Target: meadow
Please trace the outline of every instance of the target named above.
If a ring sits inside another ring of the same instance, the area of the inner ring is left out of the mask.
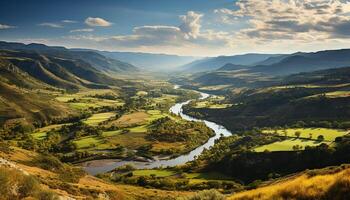
[[[257,152],[264,152],[265,150],[272,151],[294,151],[293,146],[299,146],[300,149],[304,149],[307,146],[317,146],[321,144],[322,143],[331,144],[331,142],[319,142],[312,140],[302,139],[298,139],[294,138],[292,139],[288,139],[283,141],[271,143],[266,145],[260,146],[254,149]]]
[[[111,118],[112,117],[113,117],[117,114],[114,112],[103,112],[105,113],[100,113],[94,114],[90,117],[82,121],[85,123],[92,126],[96,126],[100,124],[99,123],[103,122]]]
[[[317,140],[317,137],[321,135],[324,137],[324,141],[330,142],[334,142],[335,138],[343,136],[349,133],[347,132],[349,131],[338,129],[318,128],[290,128],[286,129],[280,129],[276,130],[268,129],[261,131],[266,134],[271,134],[290,137],[296,137],[296,132],[297,134],[299,133],[300,134],[299,138],[301,138],[313,140]]]

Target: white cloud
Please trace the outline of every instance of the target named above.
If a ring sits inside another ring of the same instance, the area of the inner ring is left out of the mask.
[[[41,23],[37,25],[40,26],[44,26],[54,28],[62,28],[64,27],[60,24],[56,23],[44,22],[46,23]]]
[[[321,39],[325,40],[328,39],[343,38],[350,37],[350,2],[346,0],[263,0],[240,0],[236,2],[237,9],[233,10],[225,9],[227,8],[215,10],[215,13],[220,14],[224,23],[233,23],[238,20],[248,20],[250,27],[242,30],[238,34],[240,37],[255,38],[263,40],[278,40],[282,39],[291,40],[312,41]]]
[[[17,26],[12,26],[4,24],[0,24],[0,30],[5,29],[17,28],[15,27]]]
[[[201,26],[200,21],[203,15],[195,12],[194,11],[190,11],[186,14],[188,15],[181,15],[180,18],[181,19],[183,23],[179,26],[180,30],[184,33],[186,38],[197,38],[198,34],[199,36]]]
[[[79,23],[77,21],[73,20],[69,20],[65,19],[67,20],[63,20],[60,22],[67,23]]]
[[[90,26],[96,26],[107,27],[112,25],[112,23],[102,18],[97,17],[93,18],[95,17],[88,17],[87,19],[86,17],[85,23]]]
[[[211,30],[201,30],[201,19],[203,15],[190,10],[184,15],[179,16],[180,21],[179,26],[153,25],[133,27],[133,33],[126,35],[118,35],[101,37],[91,34],[75,35],[68,38],[73,43],[77,43],[86,45],[90,44],[94,44],[96,48],[100,48],[112,50],[143,51],[149,52],[168,53],[178,54],[199,55],[206,51],[216,52],[216,54],[223,53],[222,49],[231,45],[230,41],[231,35],[230,33]]]
[[[78,32],[92,32],[95,30],[91,28],[85,28],[83,29],[74,29],[70,31],[71,33]]]

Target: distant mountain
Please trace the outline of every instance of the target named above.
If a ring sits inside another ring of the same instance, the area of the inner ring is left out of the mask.
[[[191,62],[195,60],[200,58],[201,57],[186,56],[182,56],[162,54],[143,53],[139,52],[118,52],[100,51],[84,49],[74,49],[81,51],[85,50],[90,51],[94,51],[107,57],[123,61],[144,69],[149,70],[172,70],[178,68],[178,67]]]
[[[238,65],[230,63],[228,63],[226,64],[217,70],[220,71],[229,71],[243,69],[247,68],[250,66],[242,65]]]
[[[182,67],[183,70],[188,71],[196,72],[207,71],[216,70],[228,63],[230,63],[236,65],[253,65],[258,62],[265,60],[271,57],[281,56],[279,55],[281,54],[243,54],[245,55],[224,56],[214,57],[210,58],[206,58],[192,62],[183,66]]]
[[[131,72],[138,71],[138,68],[128,63],[123,62],[118,60],[106,57],[98,53],[91,51],[74,51],[63,47],[47,46],[43,44],[34,44],[36,43],[25,45],[27,44],[0,41],[0,49],[7,50],[33,51],[38,53],[47,55],[55,57],[55,56],[70,59],[75,59],[75,60],[79,59],[90,64],[93,67],[99,70],[106,72],[110,71],[119,72]]]
[[[272,77],[285,76],[293,74],[317,71],[322,70],[345,67],[350,66],[350,49],[342,49],[340,50],[331,50],[308,53],[299,52],[288,55],[282,55],[268,58],[263,61],[258,62],[260,65],[250,66],[239,65],[230,63],[224,65],[217,70],[204,73],[198,73],[192,76],[191,80],[200,85],[223,85],[227,84],[236,87],[248,87],[263,86],[270,83]],[[260,64],[265,62],[265,65]]]
[[[250,68],[250,72],[257,72],[266,74],[271,75],[286,75],[296,73],[313,71],[341,67],[350,66],[350,49],[342,49],[338,50],[329,50],[310,53],[303,53],[299,52],[287,56],[279,57],[276,61],[280,58],[280,61],[273,63],[269,65],[258,65]]]

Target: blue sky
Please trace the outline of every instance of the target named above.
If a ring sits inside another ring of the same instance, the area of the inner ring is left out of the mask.
[[[135,51],[187,55],[199,55],[206,56],[226,54],[226,55],[253,52],[262,52],[281,53],[297,51],[312,51],[324,49],[347,48],[349,44],[350,26],[350,10],[349,1],[345,0],[237,0],[104,0],[62,0],[58,1],[40,0],[1,0],[0,5],[0,39],[8,41],[31,42],[38,42],[50,45],[57,45],[115,51]]]

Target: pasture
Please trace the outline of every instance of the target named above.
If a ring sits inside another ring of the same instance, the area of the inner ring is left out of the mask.
[[[36,130],[31,134],[34,138],[40,140],[45,139],[48,132],[54,130],[56,130],[60,128],[64,125],[68,125],[68,123],[64,124],[55,124],[43,127]]]
[[[294,151],[292,147],[297,145],[303,149],[307,146],[317,146],[321,144],[322,143],[330,144],[332,142],[320,142],[312,140],[303,139],[299,139],[293,138],[295,139],[289,139],[282,141],[276,142],[269,144],[265,144],[267,145],[260,146],[254,149],[257,152],[264,152],[265,150],[272,151]]]
[[[100,123],[107,120],[116,115],[116,113],[112,112],[107,112],[103,113],[100,113],[94,114],[90,117],[82,121],[85,123],[92,126],[96,126]]]
[[[288,129],[284,129],[274,130],[270,129],[264,130],[261,132],[268,134],[276,134],[282,136],[292,137],[296,137],[296,132],[300,132],[300,138],[310,139],[313,140],[317,140],[318,135],[323,135],[325,141],[332,142],[334,141],[336,137],[340,137],[346,135],[348,132],[345,130],[338,129],[318,128],[290,128]]]

